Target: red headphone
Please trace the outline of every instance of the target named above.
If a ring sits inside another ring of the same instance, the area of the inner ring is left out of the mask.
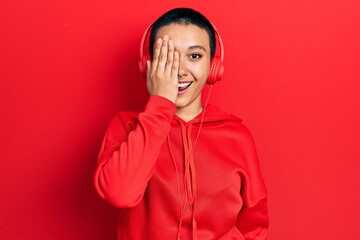
[[[223,43],[221,38],[214,25],[211,23],[215,31],[215,34],[217,37],[220,48],[220,57],[218,56],[213,56],[213,57],[210,64],[210,70],[208,78],[206,83],[211,85],[218,81],[220,81],[223,75],[224,69],[224,52]],[[149,41],[147,38],[149,34],[151,28],[153,24],[151,24],[146,30],[143,35],[141,42],[140,49],[140,53],[139,68],[142,75],[142,77],[146,79],[147,67],[147,61],[150,60],[150,55],[148,51],[144,53],[144,48],[149,50]]]

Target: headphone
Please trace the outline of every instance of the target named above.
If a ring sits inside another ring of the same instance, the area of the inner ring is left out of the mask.
[[[222,40],[215,26],[210,22],[215,31],[215,36],[216,34],[220,49],[220,56],[216,56],[214,55],[211,61],[210,66],[210,70],[207,81],[206,83],[212,85],[216,83],[214,82],[220,81],[223,75],[224,69],[224,49]],[[140,54],[139,67],[142,77],[146,79],[147,67],[147,60],[151,60],[150,55],[148,51],[149,47],[149,41],[148,36],[151,29],[153,25],[153,24],[149,25],[144,33],[141,41],[140,50]],[[148,50],[144,53],[144,48]]]

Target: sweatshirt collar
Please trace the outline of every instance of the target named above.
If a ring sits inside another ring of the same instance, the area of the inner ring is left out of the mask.
[[[204,123],[218,122],[229,121],[242,121],[242,120],[233,115],[223,111],[216,107],[216,106],[209,104],[206,108],[204,117],[203,122]],[[187,122],[175,114],[173,119],[184,124],[200,124],[202,117],[203,112],[200,112],[196,117],[191,120]]]

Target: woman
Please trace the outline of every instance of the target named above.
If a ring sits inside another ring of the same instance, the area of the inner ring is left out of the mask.
[[[211,73],[211,65],[215,53],[216,33],[211,23],[201,14],[193,9],[183,8],[176,8],[164,14],[152,24],[150,36],[150,60],[146,61],[147,86],[150,96],[143,112],[119,112],[109,126],[100,151],[95,177],[95,185],[100,196],[120,209],[118,228],[118,239],[154,239],[159,240],[182,239],[267,239],[268,218],[267,211],[267,193],[260,170],[251,134],[238,118],[222,111],[211,105],[203,107],[201,103],[201,92]]]

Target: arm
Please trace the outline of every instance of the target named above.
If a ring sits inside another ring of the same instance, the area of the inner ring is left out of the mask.
[[[166,35],[156,41],[154,48],[153,62],[147,61],[147,87],[151,96],[144,112],[138,115],[136,126],[129,127],[130,121],[123,118],[115,118],[111,124],[104,139],[99,156],[98,164],[95,176],[95,186],[100,196],[115,205],[123,208],[135,206],[140,202],[142,198],[148,183],[155,170],[156,161],[163,143],[170,129],[170,123],[176,111],[175,101],[177,97],[178,85],[179,54],[174,48],[174,44]]]
[[[253,206],[249,207],[246,206],[242,208],[239,214],[237,219],[236,226],[243,235],[246,240],[263,240],[267,239],[269,222],[268,215],[267,198],[263,198],[257,203]]]
[[[269,224],[267,198],[267,191],[261,172],[256,149],[251,133],[244,127],[242,143],[243,154],[245,161],[244,170],[241,174],[242,178],[241,194],[244,204],[238,215],[236,226],[243,235],[246,240],[266,240],[268,236],[268,228]]]
[[[136,205],[141,200],[147,185],[147,184],[154,172],[157,158],[161,147],[166,138],[170,129],[170,123],[176,110],[175,105],[166,99],[158,96],[152,96],[148,102],[145,111],[138,115],[137,123],[132,131],[128,125],[134,124],[134,120],[126,119],[126,116],[119,115],[113,119],[108,129],[99,154],[95,177],[95,183],[96,189],[100,196],[116,206],[121,207],[130,207]]]

